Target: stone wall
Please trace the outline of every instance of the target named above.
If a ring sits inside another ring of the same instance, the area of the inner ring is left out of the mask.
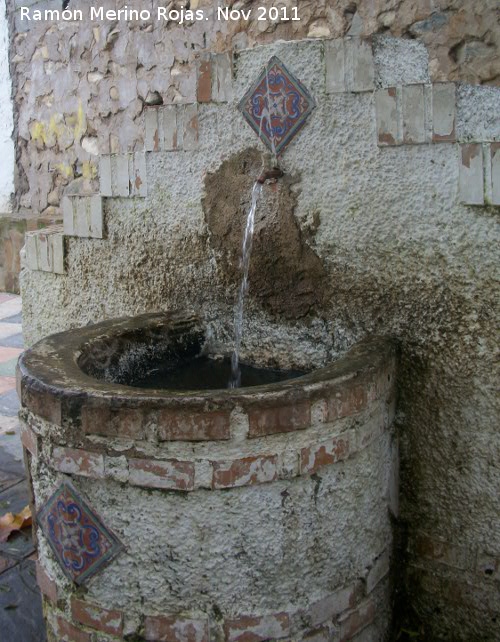
[[[13,111],[11,97],[12,88],[9,67],[9,38],[5,4],[4,0],[0,1],[0,156],[1,160],[0,167],[0,216],[10,213],[12,208],[11,197],[14,190],[14,144],[12,139],[13,121]]]
[[[305,23],[284,25],[197,23],[188,27],[114,24],[44,24],[13,36],[18,137],[18,205],[64,218],[64,227],[27,235],[27,265],[22,274],[26,336],[30,343],[52,332],[119,315],[195,306],[212,326],[214,339],[226,348],[230,345],[239,248],[251,188],[266,150],[238,110],[238,103],[274,54],[305,84],[318,106],[279,160],[286,177],[265,187],[258,213],[243,352],[265,362],[278,349],[287,365],[323,364],[369,333],[395,336],[403,347],[398,426],[400,434],[402,486],[400,528],[406,602],[412,604],[427,629],[427,639],[498,639],[500,538],[498,402],[494,386],[498,299],[499,109],[497,30],[493,3],[449,3],[386,3],[377,11],[377,3],[300,3]]]
[[[448,80],[498,85],[500,81],[499,33],[496,28],[496,1],[492,0],[472,3],[467,0],[402,0],[353,2],[346,0],[300,1],[300,22],[259,21],[255,10],[250,21],[216,21],[217,0],[197,0],[190,3],[191,9],[203,8],[209,20],[181,26],[156,21],[129,23],[125,21],[29,22],[20,19],[21,0],[8,0],[13,25],[11,58],[14,75],[17,116],[18,174],[16,185],[17,205],[25,214],[52,216],[58,213],[63,189],[78,178],[78,189],[88,188],[97,173],[97,154],[141,150],[143,143],[143,110],[148,105],[195,102],[196,96],[196,71],[203,51],[222,52],[246,48],[283,39],[292,39],[380,35],[403,37],[415,53],[429,60],[426,81],[440,82]],[[154,3],[135,0],[126,3],[109,0],[101,4],[106,8],[135,7],[157,7]],[[397,67],[399,57],[405,53],[393,40],[390,63]],[[28,3],[33,9],[60,8],[60,2]],[[72,0],[70,8],[88,12],[88,3]],[[298,4],[292,0],[284,0],[273,4],[290,8]],[[256,3],[248,2],[227,3],[247,9]],[[187,4],[176,0],[168,6],[179,7]],[[260,6],[269,7],[274,3],[264,0]]]

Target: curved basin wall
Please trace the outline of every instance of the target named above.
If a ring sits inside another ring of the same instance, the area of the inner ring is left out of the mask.
[[[353,639],[362,630],[373,640],[383,639],[389,628],[391,535],[390,512],[397,502],[396,451],[392,429],[395,403],[396,349],[390,340],[374,338],[361,342],[335,364],[294,381],[249,390],[172,394],[162,391],[146,391],[95,380],[78,369],[76,339],[86,333],[93,339],[112,325],[105,324],[48,338],[23,355],[17,373],[22,402],[23,440],[29,462],[36,509],[39,552],[38,577],[44,598],[49,637],[89,640],[123,639],[131,634],[147,640],[215,640],[318,639]]]

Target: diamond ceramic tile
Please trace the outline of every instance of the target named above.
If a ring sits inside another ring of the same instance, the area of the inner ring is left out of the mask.
[[[271,151],[277,155],[281,153],[303,126],[316,106],[316,102],[307,89],[285,66],[277,57],[272,57],[257,80],[247,93],[239,104],[239,108],[246,120]]]
[[[89,505],[80,497],[72,486],[65,481],[58,488],[39,512],[37,516],[37,521],[48,541],[61,567],[67,576],[77,584],[84,584],[87,580],[110,562],[123,548],[122,544],[112,532],[107,528]]]

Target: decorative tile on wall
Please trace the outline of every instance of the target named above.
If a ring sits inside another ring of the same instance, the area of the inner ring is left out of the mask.
[[[92,576],[97,573],[105,566],[122,550],[123,546],[116,536],[105,526],[93,510],[78,494],[70,484],[63,482],[52,495],[37,515],[37,522],[48,541],[55,556],[66,576],[77,584],[82,585]]]
[[[301,129],[316,106],[316,102],[307,89],[285,66],[277,57],[273,57],[262,71],[258,78],[239,104],[239,108],[246,120],[271,151],[277,155],[281,153]]]

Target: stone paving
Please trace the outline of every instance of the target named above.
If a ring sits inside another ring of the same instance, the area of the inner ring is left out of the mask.
[[[0,293],[0,515],[10,512],[20,512],[29,502],[29,493],[24,469],[17,414],[19,406],[15,385],[15,368],[17,359],[23,348],[23,341],[21,321],[21,297],[13,295]],[[46,638],[42,615],[41,599],[35,578],[35,563],[36,555],[31,535],[31,529],[27,529],[21,533],[11,536],[7,542],[0,544],[0,639],[11,642],[44,642]]]

